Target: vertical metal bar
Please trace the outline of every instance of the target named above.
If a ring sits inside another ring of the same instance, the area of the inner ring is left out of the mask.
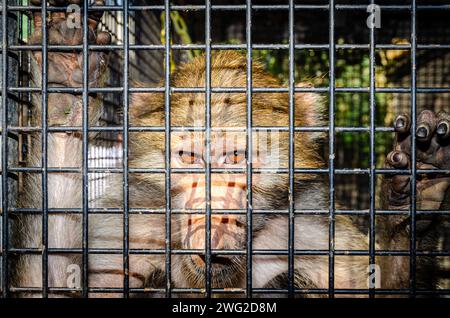
[[[170,167],[171,163],[171,129],[170,106],[170,81],[171,59],[171,48],[170,29],[171,25],[170,10],[170,0],[165,0],[165,69],[165,171],[165,186],[166,216],[165,221],[166,225],[165,260],[166,284],[166,297],[171,298],[171,220],[171,180],[170,175],[171,171]]]
[[[294,25],[294,0],[289,0],[289,85],[289,160],[288,164],[289,172],[289,222],[288,245],[288,289],[290,298],[294,297],[294,266],[295,258],[294,260],[295,237],[295,200],[294,196],[295,186],[294,182],[295,180],[294,170],[295,166],[295,147],[294,143],[295,125],[295,102],[294,98],[295,82],[295,75],[294,71],[295,63],[295,48]]]
[[[370,29],[370,68],[369,72],[370,76],[370,168],[369,176],[370,206],[369,205],[370,213],[370,219],[369,248],[369,264],[375,264],[375,180],[376,176],[374,171],[376,167],[375,150],[375,116],[376,112],[375,109],[376,105],[375,100],[375,27],[373,24]],[[370,287],[369,291],[369,295],[372,299],[375,296],[374,289]],[[374,5],[374,0],[371,0],[371,4]]]
[[[8,140],[7,136],[8,120],[7,112],[8,106],[7,90],[8,76],[8,37],[7,30],[8,32],[7,17],[7,0],[2,0],[2,79],[2,255],[2,271],[1,275],[2,287],[2,295],[5,299],[9,294],[8,256],[8,247],[9,243],[8,230],[8,226],[9,222],[8,217]]]
[[[329,287],[329,297],[334,298],[334,265],[335,233],[335,199],[334,178],[335,138],[335,36],[334,31],[335,23],[334,16],[335,4],[334,0],[330,0],[329,11],[329,66],[330,70],[329,97]]]
[[[205,296],[209,298],[211,297],[211,157],[211,80],[211,20],[211,4],[209,0],[205,0],[205,70],[205,88],[206,92],[205,97],[205,122],[206,126],[205,139],[205,145],[206,149],[205,154],[206,172],[205,179],[206,187],[205,191],[206,201],[206,220],[205,243],[205,257],[206,261],[205,274]]]
[[[417,46],[416,23],[416,0],[411,0],[411,57],[411,117],[412,121],[411,128],[411,165],[412,169],[411,182],[411,195],[410,228],[411,228],[410,235],[410,296],[415,298],[416,288],[416,221],[416,115],[417,109],[416,88],[417,84],[416,71],[416,50]]]
[[[246,80],[247,92],[247,163],[247,169],[246,173],[247,177],[246,184],[247,182],[247,213],[246,217],[247,223],[247,230],[246,228],[247,235],[246,239],[247,245],[247,268],[246,291],[247,298],[252,298],[252,227],[253,223],[252,216],[253,205],[252,190],[252,153],[253,149],[252,118],[252,39],[251,35],[252,29],[252,0],[247,0],[246,15],[246,34],[247,56],[247,76]]]
[[[83,172],[82,181],[82,189],[83,218],[82,249],[83,253],[82,258],[83,273],[82,280],[83,278],[82,296],[86,298],[88,295],[88,275],[89,271],[88,266],[88,259],[89,255],[88,250],[88,239],[89,203],[88,198],[89,200],[88,159],[89,147],[88,143],[89,133],[89,100],[88,96],[89,74],[89,52],[88,33],[89,29],[88,24],[88,12],[89,2],[84,0],[83,5],[83,85],[82,103],[83,111],[83,116],[82,127],[83,131],[82,140],[82,168]]]
[[[2,248],[1,252],[3,265],[1,266],[3,275],[0,278],[4,288],[0,288],[2,293],[9,294],[8,286],[9,278],[8,250],[9,240],[9,223],[8,208],[14,208],[16,203],[16,198],[18,187],[18,180],[7,171],[9,166],[17,166],[18,162],[18,138],[8,133],[8,126],[13,126],[17,125],[19,121],[18,110],[18,96],[13,96],[8,93],[8,87],[17,86],[20,78],[18,70],[20,63],[20,53],[17,54],[8,52],[10,45],[14,45],[18,39],[17,26],[20,15],[8,10],[8,6],[15,5],[17,0],[6,0],[2,5],[2,60],[1,64],[2,72],[2,100],[0,104],[0,108],[2,112],[2,126],[4,127],[2,131],[2,191],[2,228],[0,232],[2,236]]]
[[[27,42],[29,41],[28,38],[29,39],[32,27],[32,18],[28,16],[27,28],[28,32],[27,37]],[[27,107],[27,121],[26,125],[31,126],[31,108],[28,106]],[[31,54],[26,54],[27,56],[27,68],[26,68],[28,72],[31,72],[31,60],[32,62]],[[33,104],[32,103],[32,98],[30,93],[27,93],[27,105],[29,105]],[[31,135],[27,134],[26,137],[27,146],[28,148],[31,143]],[[30,75],[28,73],[27,81],[27,85],[25,86],[30,86],[31,82]],[[18,150],[22,152],[22,149]]]
[[[128,25],[128,11],[129,5],[128,0],[123,0],[123,47],[124,55],[123,66],[124,70],[123,89],[123,105],[124,109],[123,114],[123,206],[124,210],[123,221],[123,261],[124,279],[123,284],[124,290],[123,297],[128,299],[129,293],[129,196],[128,173],[129,166],[128,153],[128,138],[129,120],[128,116],[129,106],[129,52]]]
[[[24,14],[24,13],[18,12],[18,38],[20,44],[25,43],[26,34],[24,36],[24,31],[30,29],[24,29],[24,24],[26,20],[28,24],[30,19]],[[25,96],[30,94],[22,93],[18,93],[18,99],[20,102],[18,112],[18,126],[22,127],[25,126],[24,121],[24,104]],[[18,136],[18,150],[17,157],[18,163],[24,161],[24,153],[22,150],[24,145],[25,134],[19,133]],[[30,55],[23,51],[18,52],[19,60],[18,70],[22,70],[24,74],[29,69],[25,68],[24,58]],[[25,74],[19,75],[18,87],[25,87],[29,86],[25,78]],[[19,175],[19,179],[18,183],[21,184],[22,176]]]
[[[42,298],[48,298],[48,195],[47,186],[48,176],[47,151],[48,135],[47,126],[48,122],[47,113],[48,100],[47,85],[48,54],[47,49],[47,26],[46,22],[47,12],[47,5],[46,1],[42,1],[41,13],[42,23],[42,75],[41,82],[42,112],[41,152],[42,178],[42,243],[43,247],[42,260]]]

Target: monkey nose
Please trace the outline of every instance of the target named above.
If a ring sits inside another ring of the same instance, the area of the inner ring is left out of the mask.
[[[214,266],[227,266],[231,264],[232,263],[231,258],[227,256],[217,255],[211,255],[211,264]],[[192,259],[197,266],[201,267],[205,266],[206,262],[206,256],[204,255],[192,255]]]

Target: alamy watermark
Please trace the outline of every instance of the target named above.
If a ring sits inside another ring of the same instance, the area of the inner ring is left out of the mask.
[[[66,282],[68,288],[81,288],[81,269],[79,265],[75,264],[71,264],[66,268],[66,273],[68,274]]]
[[[368,279],[367,280],[367,287],[370,288],[377,288],[377,289],[381,288],[381,273],[380,266],[376,264],[370,264],[367,268]]]
[[[366,11],[370,13],[370,14],[366,21],[367,27],[371,29],[376,28],[381,28],[381,9],[379,5],[372,4],[368,6]]]
[[[81,13],[80,15],[81,10],[80,6],[76,4],[70,4],[66,10],[67,15],[68,13],[68,18],[66,22],[69,29],[81,28]]]

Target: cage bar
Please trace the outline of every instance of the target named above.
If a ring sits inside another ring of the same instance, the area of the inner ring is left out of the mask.
[[[42,69],[41,92],[42,104],[41,102],[42,112],[42,123],[41,144],[42,142],[41,153],[42,179],[42,241],[44,249],[42,255],[42,298],[48,298],[48,281],[48,209],[48,164],[47,160],[48,156],[48,112],[47,108],[48,104],[48,93],[47,89],[48,69],[48,53],[47,48],[48,42],[47,27],[47,23],[42,23]],[[41,14],[42,21],[46,21],[47,13],[47,5],[46,1],[42,1]]]
[[[210,298],[212,294],[211,277],[211,200],[211,132],[211,4],[209,0],[205,0],[205,81],[205,124],[206,128],[205,135],[205,145],[206,149],[205,154],[206,167],[205,174],[205,179],[206,187],[205,191],[206,207],[205,214],[206,212],[205,247],[205,258],[206,262],[205,271],[205,296]]]
[[[170,106],[170,98],[171,92],[170,81],[171,59],[171,22],[170,13],[171,7],[170,0],[165,0],[165,128],[165,193],[166,207],[165,211],[166,217],[166,246],[165,253],[166,261],[165,265],[166,279],[166,297],[170,297],[172,292],[171,277],[171,256],[172,252],[171,239],[171,216],[172,212],[171,201],[171,196],[170,192],[171,188],[171,135]]]
[[[123,156],[122,160],[123,168],[123,206],[124,210],[123,219],[124,223],[123,228],[123,269],[124,273],[123,288],[123,298],[129,298],[129,186],[128,182],[129,178],[129,163],[128,158],[129,152],[128,148],[129,144],[128,134],[129,130],[129,38],[128,21],[129,17],[128,12],[129,4],[129,0],[123,0],[122,8],[124,17],[123,40],[123,48],[124,52],[123,65],[123,70],[124,74],[123,79],[124,90],[123,99],[123,105],[124,109],[123,114]]]
[[[329,267],[328,294],[330,298],[333,298],[335,293],[334,284],[335,249],[335,187],[334,183],[335,179],[335,160],[334,162],[335,154],[335,51],[334,47],[335,43],[335,4],[334,0],[330,0],[329,21],[329,70],[330,74],[329,99],[329,154],[328,162],[329,176],[329,249]]]
[[[253,256],[253,220],[252,216],[253,212],[253,198],[252,194],[253,182],[252,175],[253,177],[253,129],[252,106],[252,96],[253,92],[252,75],[253,58],[252,51],[252,39],[251,35],[252,29],[252,0],[247,0],[246,5],[247,5],[246,12],[246,32],[247,56],[246,54],[247,62],[247,91],[246,96],[247,110],[247,125],[246,129],[247,157],[246,183],[247,189],[247,204],[246,219],[247,225],[246,230],[247,254],[246,265],[247,263],[246,274],[246,296],[250,298],[252,297],[252,286],[253,264],[252,260]]]
[[[151,10],[156,11],[161,11],[165,10],[165,5],[129,5],[129,11],[147,11]],[[319,5],[297,4],[294,6],[294,10],[329,10],[332,5]],[[192,11],[201,11],[206,9],[207,5],[171,5],[172,10],[183,11],[189,10]],[[443,4],[422,4],[420,5],[416,5],[416,9],[421,10],[450,10],[450,6]],[[360,4],[335,4],[335,10],[366,10],[368,5]],[[246,10],[246,5],[210,5],[211,10],[227,10],[238,11]],[[254,5],[252,6],[254,10],[264,10],[268,11],[273,10],[289,10],[289,5],[281,5]],[[383,5],[379,4],[380,8],[387,11],[394,10],[411,11],[413,6],[411,5]],[[105,7],[101,6],[92,6],[91,11],[101,11],[105,12],[114,11],[119,11],[124,8],[120,5],[110,5]],[[35,6],[22,6],[12,5],[8,8],[13,11],[36,11],[40,9]],[[48,6],[48,12],[61,11],[61,7]]]
[[[9,294],[8,256],[9,238],[8,223],[9,225],[8,210],[9,209],[8,202],[8,137],[6,131],[7,131],[8,117],[8,101],[7,92],[8,72],[8,25],[7,21],[8,19],[7,0],[2,0],[2,80],[2,100],[1,104],[2,108],[2,184],[2,254],[1,283],[2,296],[6,298]]]
[[[294,46],[295,42],[294,29],[294,1],[290,0],[289,3],[289,80],[289,156],[289,162],[288,166],[289,172],[289,216],[288,249],[288,283],[289,297],[294,297],[294,274],[295,260],[293,251],[295,247],[295,213],[294,215],[295,203],[294,195],[295,189],[294,180],[295,176],[294,172],[295,166],[295,148],[294,144],[295,140],[294,132],[295,120],[295,102],[294,98],[295,78],[294,70],[295,62],[295,50]]]
[[[88,175],[89,162],[88,158],[89,154],[89,87],[89,52],[88,33],[89,29],[88,24],[89,2],[84,0],[83,5],[83,77],[82,90],[83,88],[82,99],[83,112],[82,121],[82,127],[83,131],[82,136],[82,168],[83,172],[82,177],[82,201],[83,215],[82,252],[83,250],[82,259],[82,297],[88,297],[89,267],[89,244],[88,240],[89,218],[89,173]]]
[[[416,21],[417,7],[416,0],[411,0],[411,59],[411,140],[411,182],[410,180],[411,188],[411,193],[410,200],[411,198],[410,219],[410,253],[409,257],[410,263],[410,297],[416,297],[416,207],[416,195],[417,159],[416,134],[417,124],[416,126],[417,116],[417,97],[416,93],[417,79],[416,69],[417,65],[416,58],[416,43],[417,39],[416,28]]]
[[[375,100],[375,85],[376,87],[375,78],[375,45],[376,41],[375,34],[375,27],[373,24],[370,30],[370,78],[370,154],[370,168],[369,177],[370,205],[369,236],[369,264],[371,265],[376,264],[375,255],[375,225],[376,227],[375,218],[376,211],[375,202],[376,189],[375,182],[376,174],[373,172],[376,166],[375,151],[375,116],[376,112],[375,107],[376,107]],[[369,287],[369,294],[370,298],[375,297],[373,282]],[[374,5],[374,1],[371,0],[371,5]]]

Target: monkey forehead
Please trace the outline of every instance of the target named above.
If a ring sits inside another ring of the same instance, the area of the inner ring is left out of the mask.
[[[273,93],[256,93],[252,98],[250,107],[248,107],[248,100],[245,93],[212,93],[210,101],[211,123],[211,127],[246,127],[247,123],[248,109],[252,110],[253,125],[260,126],[287,126],[289,116],[287,111],[288,98],[287,94]],[[206,115],[207,111],[205,94],[194,93],[192,94],[183,94],[179,93],[174,95],[171,105],[172,124],[176,126],[185,127],[206,127]]]
[[[211,126],[225,126],[230,127],[245,126],[246,114],[246,99],[245,94],[235,94],[213,93],[210,100]],[[204,93],[194,93],[190,94],[176,93],[173,97],[171,105],[172,112],[172,124],[177,126],[194,127],[201,127],[206,126],[205,115],[207,111],[206,104],[206,97]]]
[[[223,127],[218,130],[214,129],[210,134],[210,139],[212,144],[232,143],[239,144],[245,144],[246,140],[245,127],[236,128],[232,130],[227,127]],[[179,131],[171,133],[171,138],[172,144],[185,143],[183,142],[200,143],[204,143],[206,136],[205,132],[199,131]]]
[[[218,93],[213,91],[210,96],[211,122],[212,126],[246,126],[248,100],[247,83],[247,60],[244,54],[233,51],[220,51],[212,53],[211,62],[211,88],[230,88],[243,89],[242,91]],[[252,93],[251,106],[255,120],[255,124],[262,125],[288,125],[288,94],[282,93]],[[195,122],[199,125],[205,125],[206,97],[208,92],[194,93],[181,93],[172,94],[172,102],[171,106],[174,113],[173,122],[182,125],[191,125]],[[199,56],[179,68],[173,77],[172,87],[205,88],[206,71],[205,56]],[[261,88],[272,88],[281,87],[279,80],[265,71],[261,63],[255,60],[252,64],[252,87]]]

